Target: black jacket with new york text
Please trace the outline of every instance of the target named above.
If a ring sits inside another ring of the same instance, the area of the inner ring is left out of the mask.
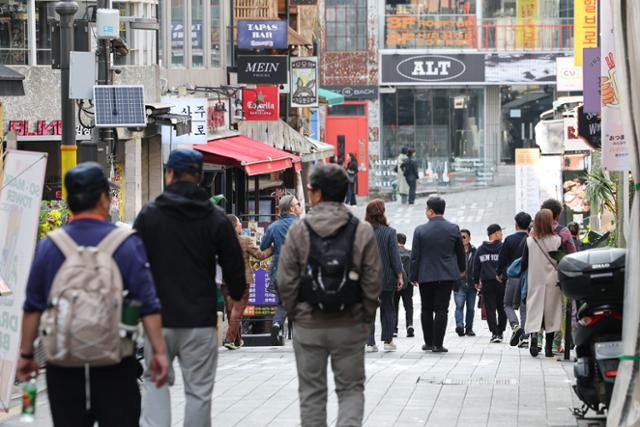
[[[474,269],[473,274],[475,284],[484,281],[496,281],[497,270],[499,255],[502,245],[502,241],[495,241],[491,242],[484,242],[477,250],[474,261]]]

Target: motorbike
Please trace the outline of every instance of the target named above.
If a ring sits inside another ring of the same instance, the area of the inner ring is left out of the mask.
[[[591,409],[599,415],[604,414],[609,406],[618,371],[619,357],[623,355],[622,334],[626,250],[614,248],[599,248],[567,255],[560,262],[558,268],[559,284],[565,296],[575,301],[577,309],[577,324],[573,333],[576,358],[574,366],[575,385],[573,387],[575,393],[583,403],[582,407],[574,409],[574,415],[581,418]]]

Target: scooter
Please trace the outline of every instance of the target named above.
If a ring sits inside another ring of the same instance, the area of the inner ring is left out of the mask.
[[[574,409],[574,415],[583,418],[590,409],[602,416],[609,406],[618,369],[619,357],[623,354],[622,331],[626,250],[613,248],[594,249],[565,256],[558,266],[559,283],[564,295],[576,301],[578,323],[573,335],[576,355],[574,370],[576,382],[573,387],[576,394],[583,403],[583,407]]]

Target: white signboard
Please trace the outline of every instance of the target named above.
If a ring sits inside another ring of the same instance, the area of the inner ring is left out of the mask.
[[[583,71],[582,67],[575,67],[575,57],[556,57],[557,83],[557,91],[583,91]]]
[[[298,58],[290,57],[290,65],[291,69],[290,74],[291,82],[290,86],[291,96],[291,107],[318,107],[318,57],[302,57]]]
[[[604,1],[600,3],[602,9],[600,14],[601,30],[601,95],[602,163],[603,169],[611,171],[630,171],[630,157],[628,144],[625,138],[622,119],[622,114],[620,110],[620,96],[626,96],[618,91],[616,66],[624,59],[616,53],[611,5],[609,1]]]
[[[207,98],[184,97],[165,96],[161,98],[162,103],[172,105],[170,112],[174,114],[182,114],[191,116],[191,133],[180,136],[176,136],[175,130],[168,126],[162,126],[162,143],[174,145],[181,144],[188,144],[192,145],[201,144],[206,144],[208,141],[208,108],[209,102]]]
[[[533,216],[538,211],[541,204],[540,195],[540,188],[537,169],[540,159],[540,151],[537,148],[533,149],[516,149],[516,213],[523,211]]]
[[[0,192],[0,276],[11,290],[11,294],[0,296],[0,401],[6,410],[9,406],[12,388],[14,383],[17,359],[19,352],[22,307],[25,299],[26,285],[34,252],[39,221],[40,206],[47,160],[47,153],[41,153],[9,150],[4,166],[3,188]]]

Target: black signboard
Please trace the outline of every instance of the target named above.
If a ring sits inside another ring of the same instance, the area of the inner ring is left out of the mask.
[[[346,86],[328,86],[324,88],[336,93],[341,94],[347,100],[378,100],[378,86]]]
[[[429,54],[425,55],[405,54],[382,55],[381,71],[383,84],[436,84],[459,83],[485,83],[485,63],[483,54]]]
[[[267,56],[263,55],[257,56],[244,56],[240,55],[237,60],[238,78],[238,83],[243,84],[268,84],[272,85],[281,84],[285,84],[288,82],[287,69],[287,56]]]
[[[601,149],[601,119],[599,114],[584,113],[584,107],[580,106],[578,109],[578,135],[584,139],[593,149]]]
[[[311,5],[317,5],[317,0],[290,0],[290,5],[304,5],[302,6]]]

